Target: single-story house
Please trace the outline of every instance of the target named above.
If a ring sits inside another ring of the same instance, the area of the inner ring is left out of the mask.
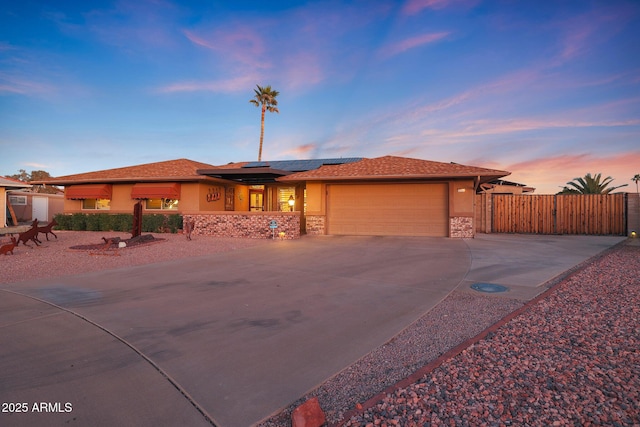
[[[392,156],[375,158],[347,158],[245,162],[216,166],[185,159],[173,160],[52,178],[43,183],[65,187],[64,213],[131,213],[137,200],[144,200],[143,211],[147,213],[177,213],[196,224],[195,233],[243,237],[269,237],[296,238],[302,233],[321,235],[384,235],[470,237],[474,235],[475,194],[485,184],[507,176],[509,172],[472,166]]]
[[[56,214],[63,213],[64,209],[64,196],[61,194],[40,193],[31,191],[19,190],[9,190],[7,193],[7,200],[13,211],[14,217],[10,219],[12,222],[29,223],[35,219],[38,219],[39,223],[42,224],[50,222]]]
[[[13,223],[11,217],[10,204],[7,203],[7,192],[13,190],[31,188],[31,185],[21,181],[5,177],[0,177],[0,228],[3,228],[9,225],[18,225]]]
[[[353,235],[384,235],[462,237],[474,236],[474,196],[480,185],[510,174],[509,172],[451,163],[446,163],[392,156],[385,156],[334,166],[327,166],[278,178],[279,182],[298,183],[306,188],[306,231],[310,234]]]

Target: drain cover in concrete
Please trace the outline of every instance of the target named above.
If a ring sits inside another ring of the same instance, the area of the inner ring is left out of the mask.
[[[489,293],[495,293],[504,292],[508,290],[508,288],[504,286],[496,284],[486,283],[476,283],[472,285],[471,284],[471,288],[477,291]]]

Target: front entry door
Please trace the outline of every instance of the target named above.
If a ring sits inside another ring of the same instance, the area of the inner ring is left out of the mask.
[[[263,199],[263,190],[250,190],[249,192],[250,206],[250,211],[262,211],[264,210]]]

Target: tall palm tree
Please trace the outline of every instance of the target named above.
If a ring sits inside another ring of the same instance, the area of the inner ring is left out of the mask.
[[[261,128],[258,161],[261,161],[264,133],[265,111],[279,113],[277,106],[278,103],[276,98],[279,94],[279,92],[272,89],[270,85],[263,87],[256,85],[258,89],[254,89],[255,94],[254,99],[248,101],[258,107],[261,107]]]
[[[626,184],[614,187],[608,187],[614,179],[610,176],[602,179],[600,173],[593,176],[588,172],[584,177],[575,178],[567,184],[559,194],[608,194],[617,189],[628,185]]]
[[[639,193],[638,186],[639,181],[640,183],[640,174],[636,174],[632,179],[636,184],[636,189],[638,194]]]

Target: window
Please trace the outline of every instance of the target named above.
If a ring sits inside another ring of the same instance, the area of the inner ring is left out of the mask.
[[[146,209],[151,210],[177,210],[179,201],[175,199],[162,198],[160,199],[146,199]]]
[[[82,210],[110,210],[110,199],[82,199]]]
[[[26,206],[27,204],[27,196],[24,196],[10,195],[8,199],[9,199],[10,204],[14,206],[20,206],[18,205]]]
[[[294,210],[289,203],[290,198],[293,198],[295,204],[295,187],[283,188],[282,187],[278,189],[278,199],[279,211],[288,212]]]

